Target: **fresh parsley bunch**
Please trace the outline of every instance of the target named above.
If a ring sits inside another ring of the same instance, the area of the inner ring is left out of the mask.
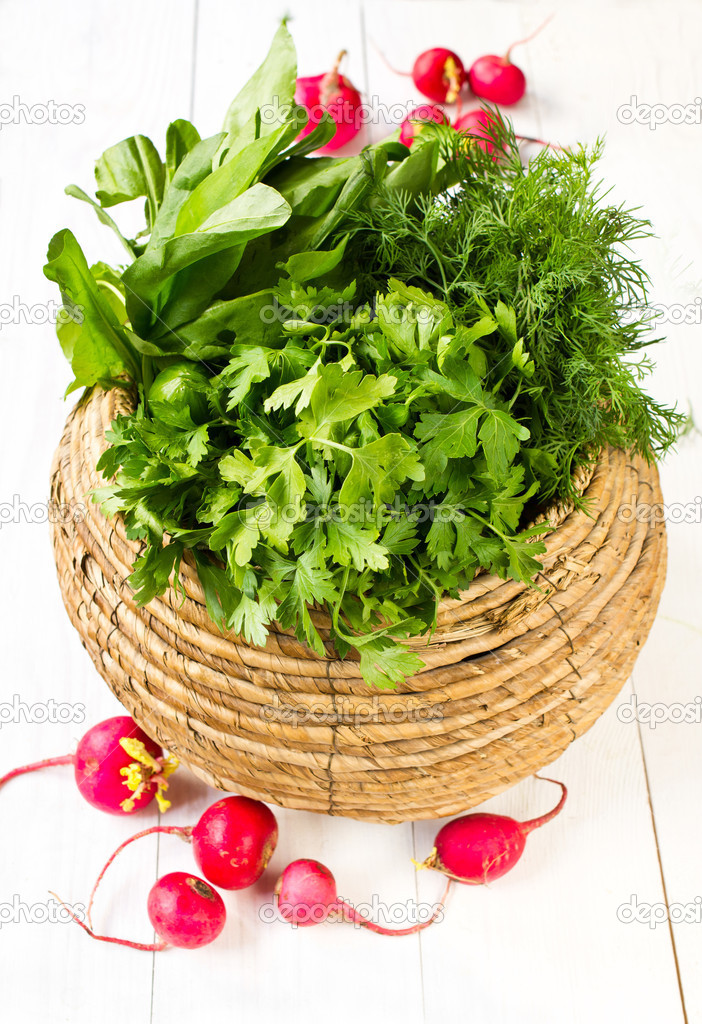
[[[117,483],[98,494],[104,511],[121,514],[133,536],[143,537],[147,545],[130,579],[143,603],[166,587],[186,548],[193,551],[211,617],[260,645],[272,620],[292,629],[321,655],[326,651],[312,608],[325,608],[329,617],[325,637],[340,655],[355,649],[365,680],[385,687],[422,668],[421,660],[397,639],[427,632],[434,625],[439,598],[466,588],[480,566],[528,582],[540,566],[535,557],[544,549],[530,540],[533,531],[517,531],[524,504],[537,488],[517,456],[528,431],[509,411],[520,390],[518,384],[509,403],[483,386],[488,363],[479,342],[485,323],[472,330],[455,324],[445,304],[397,281],[369,307],[354,308],[355,285],[342,289],[306,287],[286,279],[275,292],[278,328],[261,344],[233,344],[226,367],[199,385],[191,380],[191,403],[155,412],[142,402],[133,415],[117,418],[98,468]],[[513,316],[501,306],[491,324],[512,338]],[[191,417],[196,395],[204,396],[212,412],[200,426]],[[514,337],[512,361],[526,383],[531,369]]]

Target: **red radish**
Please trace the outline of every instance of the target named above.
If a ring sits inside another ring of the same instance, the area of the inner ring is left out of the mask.
[[[193,853],[200,869],[209,881],[223,889],[238,890],[254,884],[262,875],[272,856],[278,841],[277,821],[272,811],[262,802],[242,796],[232,796],[219,800],[205,811],[192,831]]]
[[[495,147],[493,135],[496,123],[488,111],[483,108],[469,110],[454,122],[453,127],[460,132],[465,132],[474,144],[488,153],[492,153]]]
[[[431,925],[440,916],[451,883],[450,879],[441,901],[430,920],[402,929],[387,929],[367,919],[347,903],[338,897],[334,876],[326,866],[313,859],[300,859],[289,864],[279,878],[274,891],[279,912],[284,919],[295,926],[306,927],[322,923],[332,917],[359,925],[379,934],[391,936],[400,936],[413,934]]]
[[[462,87],[466,79],[465,67],[456,53],[444,48],[432,48],[420,54],[414,64],[411,72],[400,71],[392,67],[377,46],[375,46],[385,64],[394,74],[411,77],[418,90],[429,99],[439,103],[453,103],[458,99]]]
[[[137,833],[126,840],[114,851],[97,878],[89,900],[87,915],[90,923],[96,892],[106,872],[119,853],[136,840],[152,834],[173,834],[193,844],[193,851],[197,864],[207,880],[214,885],[227,890],[238,890],[254,884],[263,874],[277,845],[278,829],[276,818],[270,809],[262,802],[242,796],[232,796],[221,799],[207,809],[194,827],[155,826]]]
[[[219,936],[226,922],[226,909],[220,895],[204,880],[184,872],[172,872],[157,880],[149,893],[147,904],[149,919],[160,940],[154,943],[141,943],[125,939],[97,934],[87,925],[53,893],[56,899],[65,907],[72,918],[94,939],[150,952],[162,951],[169,946],[192,949],[207,945]]]
[[[289,864],[278,879],[274,891],[279,911],[284,919],[298,926],[308,927],[325,921],[333,910],[337,909],[338,900],[335,880],[330,870],[318,861],[307,859],[299,859]]]
[[[412,110],[402,122],[399,141],[405,145],[411,148],[416,132],[421,129],[422,124],[433,122],[447,125],[449,121],[445,113],[439,106],[426,104]]]
[[[467,75],[469,85],[475,95],[491,102],[509,105],[516,103],[523,97],[526,89],[526,79],[521,69],[512,63],[510,57],[514,47],[530,40],[540,32],[551,19],[551,15],[543,24],[527,37],[511,45],[503,57],[491,54],[480,57],[472,64]]]
[[[526,79],[520,68],[511,62],[508,54],[503,57],[488,55],[478,58],[469,69],[468,80],[470,87],[474,94],[489,101],[511,106],[522,98],[526,90]]]
[[[183,872],[172,872],[158,880],[149,893],[147,907],[150,921],[157,934],[165,943],[177,947],[191,949],[200,947],[213,942],[223,930],[226,920],[226,911],[222,898],[206,881]]]
[[[330,71],[320,75],[298,78],[296,82],[295,102],[307,109],[309,120],[306,126],[298,135],[298,139],[304,138],[320,121],[326,110],[337,124],[336,133],[328,143],[317,151],[323,154],[332,152],[347,144],[360,130],[362,122],[359,116],[362,100],[358,91],[346,77],[339,74],[339,67],[342,59],[346,53],[345,49],[339,55]]]
[[[562,787],[562,795],[556,807],[545,815],[525,822],[519,822],[509,817],[488,813],[475,813],[458,818],[444,825],[437,835],[432,853],[419,867],[428,867],[444,873],[451,879],[468,884],[483,884],[499,878],[514,867],[522,855],[528,834],[550,821],[563,809],[567,796],[567,789],[564,784],[552,779],[544,779]]]
[[[453,122],[453,126],[457,131],[466,133],[472,143],[488,153],[494,153],[495,147],[495,130],[497,123],[489,111],[484,108],[477,108],[467,112]],[[517,140],[536,144],[561,151],[562,147],[538,138],[519,135],[514,135]]]
[[[167,779],[177,767],[177,762],[163,755],[161,748],[128,716],[118,716],[106,720],[92,727],[80,740],[75,754],[47,759],[15,769],[0,778],[0,786],[15,777],[54,765],[73,764],[76,782],[83,797],[96,808],[114,814],[129,814],[148,805],[155,798],[164,812],[170,805],[163,795],[168,786]]]
[[[415,62],[411,73],[415,86],[428,98],[434,101],[450,104],[455,102],[466,79],[464,64],[455,52],[444,48],[432,48],[419,55]]]

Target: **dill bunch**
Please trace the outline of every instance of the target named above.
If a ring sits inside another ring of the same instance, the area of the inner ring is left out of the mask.
[[[546,148],[524,166],[512,127],[495,113],[491,134],[499,160],[447,126],[427,126],[425,146],[439,137],[441,160],[433,191],[418,194],[388,189],[379,179],[368,204],[351,214],[351,254],[362,298],[370,299],[389,276],[430,291],[448,304],[457,322],[472,325],[501,301],[515,310],[518,333],[535,368],[528,387],[522,387],[512,411],[531,431],[523,451],[539,484],[539,499],[571,495],[573,466],[595,457],[601,446],[609,444],[639,453],[649,459],[661,455],[674,443],[684,421],[683,414],[654,400],[641,386],[654,367],[644,349],[664,339],[651,337],[646,309],[649,278],[633,252],[636,243],[653,235],[650,222],[638,216],[638,209],[612,204],[594,172],[604,144],[557,152]],[[513,395],[519,370],[510,363],[511,345],[502,331],[480,340],[488,359],[490,383],[498,395]]]

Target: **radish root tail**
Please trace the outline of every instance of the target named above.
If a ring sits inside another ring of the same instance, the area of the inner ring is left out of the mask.
[[[135,834],[123,842],[112,854],[103,867],[92,889],[89,900],[86,915],[89,928],[92,929],[92,910],[97,890],[110,866],[119,854],[128,846],[135,841],[149,835],[159,833],[179,835],[185,842],[190,841],[192,827],[160,826],[153,826]]]
[[[169,947],[166,942],[142,943],[110,936],[104,936],[96,934],[90,927],[77,916],[57,894],[50,890],[50,893],[68,913],[74,922],[80,926],[87,934],[98,941],[126,946],[133,949],[151,952],[159,952]]]
[[[541,816],[522,823],[521,825],[523,833],[527,834],[547,823],[557,816],[562,809],[566,801],[568,795],[568,791],[565,784],[557,780],[536,775],[534,777],[542,781],[549,781],[561,787],[562,793],[561,797],[558,803],[552,810]]]
[[[0,787],[13,778],[48,767],[60,765],[75,764],[75,756],[71,754],[46,759],[24,766],[19,767],[9,772],[0,778]]]
[[[427,928],[434,923],[443,913],[450,888],[453,880],[449,878],[440,902],[437,905],[431,917],[426,921],[404,928],[398,929],[386,928],[365,917],[340,898],[337,902],[341,914],[342,920],[359,925],[377,934],[399,937],[415,934]]]

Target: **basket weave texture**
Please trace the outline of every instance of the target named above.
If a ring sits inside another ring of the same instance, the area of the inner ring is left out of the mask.
[[[488,574],[479,574],[466,594],[440,604],[437,630],[430,643],[413,641],[427,668],[394,691],[374,691],[361,679],[356,661],[335,656],[324,612],[314,613],[328,654],[320,658],[288,632],[275,626],[263,650],[232,634],[223,635],[209,618],[198,578],[186,556],[179,575],[188,597],[169,592],[138,609],[126,580],[141,544],[127,539],[122,520],[106,520],[88,493],[104,483],[94,467],[106,444],[104,432],[117,413],[132,409],[127,392],[95,388],[70,413],[52,468],[52,500],[74,514],[53,517],[52,536],[60,586],[66,609],[96,667],[117,697],[145,730],[210,785],[295,808],[384,822],[440,817],[465,811],[550,763],[606,709],[624,683],[652,623],[666,574],[665,528],[652,517],[636,515],[636,505],[662,502],[656,467],[613,448],[602,453],[593,471],[581,471],[575,482],[587,498],[589,514],[561,504],[547,509],[540,518],[558,527],[547,535],[539,590]]]

